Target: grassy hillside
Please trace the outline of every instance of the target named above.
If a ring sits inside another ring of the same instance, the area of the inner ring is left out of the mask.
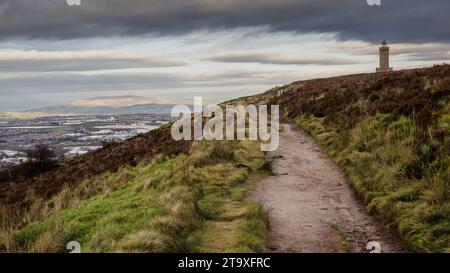
[[[365,74],[298,82],[269,91],[264,96],[273,95],[272,103],[279,103],[287,118],[311,134],[344,171],[358,193],[367,202],[369,210],[378,212],[384,220],[396,227],[412,250],[429,252],[438,251],[450,251],[450,76],[450,66],[437,66],[432,68],[402,71],[385,74]]]
[[[192,143],[188,141],[182,141],[178,142],[173,140],[170,133],[170,126],[166,125],[158,129],[125,141],[121,143],[110,143],[104,148],[85,155],[79,156],[71,159],[58,162],[58,166],[52,170],[33,177],[24,176],[24,166],[17,166],[7,171],[0,172],[0,204],[11,206],[24,208],[32,206],[34,199],[39,198],[47,199],[57,193],[63,188],[68,186],[73,187],[86,180],[102,174],[106,172],[116,172],[120,168],[127,166],[135,166],[144,160],[150,159],[158,155],[174,155],[188,152]]]
[[[175,142],[170,135],[170,125],[157,130],[76,158],[59,162],[54,169],[33,177],[24,176],[20,166],[0,174],[0,252],[64,252],[67,241],[80,241],[83,252],[249,252],[262,250],[267,226],[266,215],[260,206],[246,200],[245,191],[248,181],[257,180],[268,174],[267,163],[258,142]],[[295,123],[314,136],[345,173],[357,192],[367,204],[368,209],[379,214],[385,222],[396,228],[412,250],[423,252],[450,251],[450,66],[438,66],[433,68],[401,71],[384,74],[364,74],[297,82],[270,90],[261,95],[237,99],[232,104],[279,104],[287,120]]]
[[[79,241],[83,252],[244,252],[262,251],[267,224],[265,213],[260,206],[247,201],[242,183],[250,176],[263,176],[267,173],[264,154],[259,151],[259,144],[254,142],[201,142],[194,145],[189,153],[170,156],[157,156],[150,160],[144,160],[135,166],[125,166],[117,170],[87,179],[75,186],[66,185],[61,191],[49,199],[35,198],[24,215],[19,216],[9,209],[3,209],[0,224],[0,251],[13,252],[64,252],[66,244],[70,241]]]

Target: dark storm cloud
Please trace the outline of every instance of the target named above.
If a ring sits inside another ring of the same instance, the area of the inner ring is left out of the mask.
[[[382,7],[368,6],[365,0],[219,0],[82,0],[82,6],[68,6],[65,0],[0,0],[0,38],[12,37],[69,39],[74,38],[100,36],[122,35],[127,36],[149,34],[168,35],[185,33],[197,30],[212,30],[242,27],[266,27],[270,31],[285,31],[325,33],[334,32],[342,39],[359,39],[371,42],[378,42],[383,39],[398,42],[450,41],[450,17],[448,13],[450,9],[450,1],[446,0],[382,0]]]

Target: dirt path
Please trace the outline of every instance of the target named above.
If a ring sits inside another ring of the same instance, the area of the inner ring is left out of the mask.
[[[327,157],[311,137],[301,131],[294,129],[289,125],[283,125],[283,129],[280,135],[280,146],[278,151],[269,154],[273,161],[272,166],[274,174],[257,185],[251,194],[252,198],[263,204],[265,208],[269,210],[270,220],[270,229],[267,245],[267,251],[284,252],[368,252],[366,248],[368,241],[377,241],[381,246],[381,252],[396,252],[401,251],[400,243],[396,236],[379,224],[376,219],[367,214],[364,207],[341,172],[332,160]]]

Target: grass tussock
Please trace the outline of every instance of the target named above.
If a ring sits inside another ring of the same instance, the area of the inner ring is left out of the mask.
[[[189,153],[175,156],[157,156],[152,160],[143,162],[134,167],[129,166],[88,179],[72,187],[65,187],[49,199],[44,199],[37,195],[30,194],[28,209],[19,212],[16,207],[1,206],[0,252],[66,252],[65,245],[71,241],[79,241],[83,252],[222,252],[235,251],[250,252],[262,250],[267,223],[264,211],[257,205],[246,200],[243,184],[247,177],[255,173],[265,173],[263,166],[265,162],[264,154],[259,151],[259,142],[196,142]]]
[[[386,222],[396,226],[411,250],[421,252],[450,252],[450,66],[438,66],[428,69],[404,71],[385,74],[357,75],[296,83],[282,88],[287,91],[281,96],[273,98],[273,102],[280,103],[285,113],[286,117],[311,134],[344,171],[356,190],[367,203],[369,210],[378,212]]]

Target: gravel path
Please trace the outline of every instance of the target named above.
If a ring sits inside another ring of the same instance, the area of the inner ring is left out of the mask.
[[[373,217],[368,215],[363,204],[358,198],[340,170],[332,160],[328,158],[311,137],[299,130],[294,129],[289,125],[284,124],[280,137],[280,147],[276,152],[270,153],[274,175],[260,182],[251,193],[251,197],[261,203],[269,211],[270,227],[267,244],[267,252],[323,253],[336,252],[370,252],[366,249],[369,242],[378,242],[382,252],[400,252],[402,248],[398,238],[391,232],[387,230]]]

